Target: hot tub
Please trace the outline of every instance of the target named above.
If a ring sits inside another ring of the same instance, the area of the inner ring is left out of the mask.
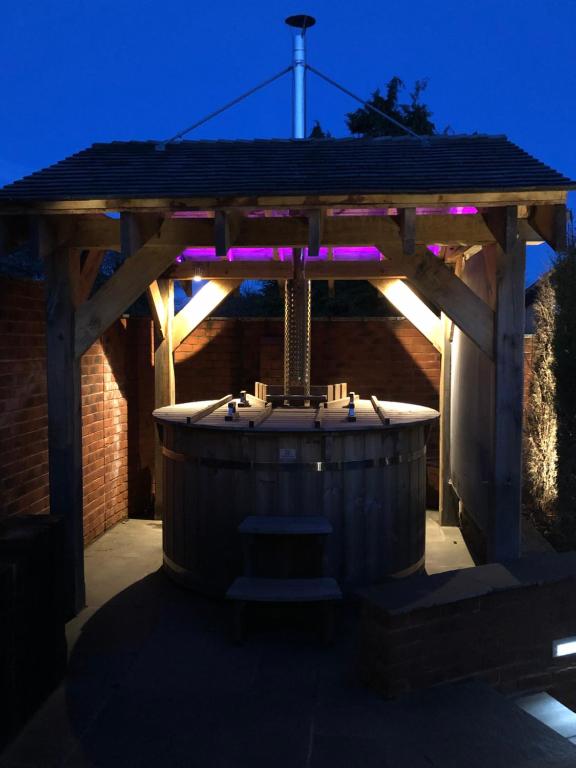
[[[430,425],[440,415],[433,409],[405,403],[355,399],[356,422],[348,420],[348,402],[333,401],[318,409],[291,407],[272,408],[259,398],[248,396],[249,407],[237,408],[232,420],[226,420],[232,400],[194,402],[157,409],[153,415],[160,429],[163,454],[164,487],[163,566],[175,580],[201,592],[221,596],[241,570],[241,544],[237,527],[247,515],[324,515],[334,528],[325,546],[325,572],[348,590],[415,573],[424,566],[426,499],[426,442]]]

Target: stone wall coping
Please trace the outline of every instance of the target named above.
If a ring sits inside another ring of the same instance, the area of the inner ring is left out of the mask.
[[[378,607],[391,615],[397,615],[419,610],[477,598],[493,593],[531,586],[538,586],[565,580],[576,580],[576,552],[555,553],[540,553],[504,563],[494,563],[430,575],[421,575],[362,590],[360,594],[365,601]]]

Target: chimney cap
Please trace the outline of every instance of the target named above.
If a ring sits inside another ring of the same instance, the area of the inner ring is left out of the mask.
[[[316,21],[314,17],[307,15],[302,14],[300,15],[294,15],[286,18],[285,23],[289,26],[304,30],[311,27],[315,25]]]

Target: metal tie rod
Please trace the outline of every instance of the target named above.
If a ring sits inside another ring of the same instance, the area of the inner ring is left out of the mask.
[[[402,124],[384,112],[375,107],[334,80],[310,65],[306,64],[306,68],[313,73],[355,100],[360,103],[368,109],[374,112],[384,118],[397,127],[416,138],[423,138],[406,126]]]
[[[254,87],[198,121],[166,140],[159,142],[156,146],[156,150],[164,150],[168,144],[175,142],[182,138],[187,134],[240,102],[260,90],[277,80],[292,70],[294,66],[290,65],[278,73],[262,82]]]

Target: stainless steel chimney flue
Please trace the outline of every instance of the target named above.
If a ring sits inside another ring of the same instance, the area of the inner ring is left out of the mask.
[[[284,368],[284,391],[287,396],[293,395],[310,396],[311,315],[311,283],[305,276],[304,249],[293,248],[293,278],[285,283],[285,329]],[[286,24],[295,28],[293,52],[293,139],[306,139],[306,61],[305,36],[306,30],[315,24],[315,18],[305,15],[287,17]]]
[[[289,16],[284,22],[295,30],[293,48],[293,138],[302,139],[306,137],[306,53],[305,38],[306,30],[315,24],[315,19],[307,15]]]

